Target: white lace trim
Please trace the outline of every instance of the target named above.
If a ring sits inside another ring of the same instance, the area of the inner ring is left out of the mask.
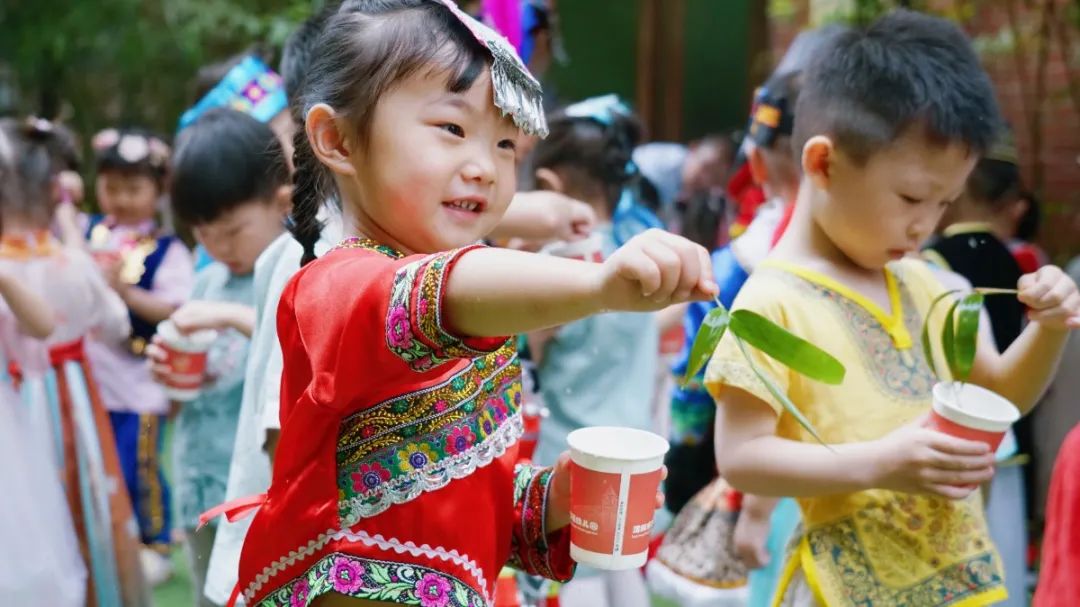
[[[371,535],[363,531],[354,532],[347,529],[338,530],[330,529],[313,540],[284,556],[262,571],[243,593],[248,605],[254,600],[254,596],[275,576],[286,568],[291,567],[311,556],[330,542],[344,539],[400,554],[407,553],[415,557],[423,556],[452,563],[469,572],[480,585],[485,599],[490,607],[493,603],[492,596],[482,569],[475,561],[455,549],[449,551],[442,547],[432,547],[426,543],[418,546],[412,541],[402,542],[395,538],[386,539],[380,534]]]
[[[412,501],[424,493],[435,491],[444,487],[453,480],[465,478],[480,468],[488,465],[496,458],[504,454],[509,447],[516,443],[524,431],[521,413],[517,412],[511,416],[488,438],[465,451],[448,458],[430,464],[421,470],[379,486],[370,494],[360,495],[338,503],[339,512],[348,512],[342,523],[347,527],[351,527],[361,520],[381,514],[394,505],[399,505]]]

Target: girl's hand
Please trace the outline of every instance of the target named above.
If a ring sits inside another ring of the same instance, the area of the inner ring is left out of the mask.
[[[872,446],[874,455],[870,462],[871,470],[871,487],[911,493],[933,494],[956,500],[963,499],[994,475],[994,454],[985,443],[957,438],[923,427],[925,416],[916,422],[902,427],[879,439]]]
[[[1044,266],[1034,273],[1022,276],[1018,283],[1018,299],[1030,309],[1029,319],[1047,329],[1062,331],[1080,328],[1080,294],[1074,281],[1057,266]]]
[[[706,249],[688,240],[662,230],[652,229],[633,238],[604,262],[601,275],[603,281],[601,294],[604,308],[608,310],[653,311],[688,301],[708,301],[718,293],[718,287],[712,277],[711,257]]]
[[[563,452],[554,467],[553,476],[549,490],[546,513],[546,532],[550,533],[565,527],[570,524],[570,465],[571,461],[569,452]],[[656,510],[664,506],[665,499],[663,493],[657,491],[655,505]],[[663,466],[661,476],[662,480],[666,479],[668,474],[667,466]]]

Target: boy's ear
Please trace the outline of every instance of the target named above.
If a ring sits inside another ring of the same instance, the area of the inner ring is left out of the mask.
[[[309,110],[305,120],[305,127],[313,153],[319,161],[336,174],[350,176],[355,176],[355,169],[350,161],[350,150],[343,131],[340,127],[339,118],[331,107],[323,103],[318,103]]]
[[[758,146],[753,145],[749,147],[749,152],[747,155],[747,160],[752,178],[755,184],[762,187],[768,180],[768,168],[764,160],[764,156]]]
[[[536,180],[537,188],[543,190],[553,191],[561,193],[565,193],[565,184],[560,176],[554,171],[548,168],[537,168],[534,174]]]
[[[817,135],[808,140],[802,150],[802,166],[804,175],[809,179],[820,189],[828,189],[832,171],[832,164],[835,160],[836,152],[833,141],[829,137],[822,135]]]

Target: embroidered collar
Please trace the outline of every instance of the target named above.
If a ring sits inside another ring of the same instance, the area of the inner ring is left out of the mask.
[[[400,259],[406,256],[404,254],[386,245],[381,244],[372,239],[364,237],[350,237],[345,239],[336,246],[333,250],[344,249],[354,249],[358,248],[373,251],[382,254],[393,259]]]
[[[0,238],[0,256],[9,258],[24,259],[35,257],[46,257],[55,253],[59,249],[59,244],[53,236],[46,230],[31,231],[7,234]]]
[[[891,338],[898,349],[907,349],[912,347],[912,338],[904,322],[904,313],[898,281],[890,269],[885,268],[884,273],[891,310],[891,314],[865,296],[827,275],[790,263],[777,260],[765,260],[758,267],[771,267],[797,276],[811,283],[829,290],[847,299],[865,309],[882,327]]]

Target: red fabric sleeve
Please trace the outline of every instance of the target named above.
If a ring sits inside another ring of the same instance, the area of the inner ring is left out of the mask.
[[[570,526],[546,535],[546,508],[553,468],[535,468],[527,464],[520,464],[515,471],[515,505],[510,560],[508,564],[526,573],[561,582],[569,581],[573,576],[576,565],[570,557]]]

